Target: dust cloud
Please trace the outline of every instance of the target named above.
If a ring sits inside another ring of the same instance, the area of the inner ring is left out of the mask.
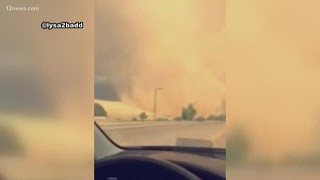
[[[271,161],[280,162],[288,156],[307,156],[320,153],[318,142],[319,128],[320,87],[319,78],[319,42],[319,22],[315,21],[320,15],[316,8],[320,4],[315,2],[311,3],[284,1],[263,1],[259,2],[241,1],[228,4],[228,46],[228,97],[228,126],[233,127],[242,124],[252,144],[249,158],[256,160],[262,157]]]
[[[97,1],[95,6],[101,8],[101,12],[97,14],[96,27],[96,74],[109,77],[118,91],[123,102],[130,103],[152,112],[154,88],[164,88],[158,92],[159,102],[159,113],[166,115],[178,115],[183,105],[195,102],[200,114],[214,113],[220,106],[223,99],[227,96],[227,107],[228,127],[242,126],[249,138],[251,144],[250,159],[266,158],[271,160],[280,161],[287,156],[316,153],[320,152],[318,144],[320,109],[320,88],[319,37],[320,24],[316,20],[320,15],[318,9],[319,3],[292,2],[287,0],[279,1],[235,1],[226,3],[225,1],[155,1],[138,0],[130,3],[122,1]],[[228,83],[226,87],[226,72]]]
[[[221,109],[225,96],[226,47],[225,24],[225,1],[220,0],[210,1],[156,1],[139,0],[134,2],[120,1],[96,1],[97,12],[95,34],[96,38],[96,67],[95,71],[96,75],[109,77],[119,93],[122,102],[135,105],[152,113],[154,88],[163,88],[158,93],[158,113],[164,116],[180,116],[181,108],[191,103],[195,103],[198,113],[205,116],[215,113]]]

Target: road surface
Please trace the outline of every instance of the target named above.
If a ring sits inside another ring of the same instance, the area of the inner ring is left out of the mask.
[[[172,146],[176,145],[177,138],[188,138],[208,140],[212,142],[214,147],[220,147],[225,148],[225,140],[226,142],[225,133],[225,129],[226,125],[225,122],[208,121],[204,122],[162,122],[129,122],[125,123],[100,121],[98,123],[101,127],[114,141],[120,145],[125,146],[159,146],[163,145],[168,146]]]

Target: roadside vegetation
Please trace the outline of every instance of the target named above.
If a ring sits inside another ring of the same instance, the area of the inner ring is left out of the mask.
[[[177,121],[181,121],[183,119],[179,116],[177,117],[176,117],[172,120]]]
[[[141,121],[143,121],[147,119],[148,117],[148,116],[145,112],[141,112],[143,113],[140,113],[139,117]]]
[[[206,118],[202,117],[204,116],[200,116],[196,118],[196,121],[201,121],[199,122],[206,121]]]
[[[193,104],[189,104],[187,107],[183,107],[181,112],[181,116],[174,117],[174,118],[168,116],[166,117],[160,117],[156,118],[156,121],[196,121],[200,122],[209,121],[226,121],[226,115],[224,114],[212,114],[207,117],[206,117],[199,115],[197,110]],[[140,114],[135,117],[134,117],[130,120],[135,121],[143,121],[148,120],[149,115],[145,112],[141,112]]]
[[[182,110],[181,117],[184,121],[185,120],[189,121],[194,120],[197,114],[197,110],[195,108],[193,104],[189,104],[188,107],[185,108],[184,106]]]
[[[224,114],[213,114],[209,116],[206,118],[202,116],[197,116],[197,111],[194,105],[192,104],[190,104],[186,107],[184,107],[182,108],[181,117],[177,117],[173,120],[182,120],[189,121],[194,120],[203,122],[201,121],[226,121],[226,115]]]
[[[170,119],[168,118],[164,118],[161,117],[156,119],[158,121],[170,121]]]
[[[98,103],[94,103],[94,116],[98,117],[98,116],[102,117],[100,116],[104,117],[108,117],[108,113],[107,112],[104,108],[103,106],[102,106]]]
[[[218,114],[220,115],[211,115],[207,117],[207,120],[218,121],[226,121],[226,115],[222,114]]]
[[[24,148],[20,138],[16,135],[16,133],[13,128],[8,126],[2,125],[0,125],[0,145],[1,143],[0,150],[0,156],[8,156],[6,155],[13,156],[17,156],[24,155],[25,151],[25,148]]]

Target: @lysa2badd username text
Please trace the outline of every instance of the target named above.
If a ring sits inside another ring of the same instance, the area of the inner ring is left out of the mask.
[[[57,23],[47,22],[42,22],[41,24],[41,28],[44,29],[52,30],[53,29],[83,29],[84,27],[84,23],[82,22],[72,22],[74,23],[68,22],[61,22]]]

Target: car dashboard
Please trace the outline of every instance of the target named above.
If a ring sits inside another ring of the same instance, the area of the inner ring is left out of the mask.
[[[199,179],[206,180],[206,179],[211,180],[224,180],[226,175],[225,172],[226,162],[224,158],[209,157],[188,153],[168,151],[146,150],[126,150],[112,156],[113,157],[121,158],[130,157],[146,157],[151,159],[155,159],[171,163],[193,174]],[[146,171],[142,171],[139,175],[145,173],[146,180],[147,178],[157,179],[150,174],[155,174],[159,173],[157,169],[153,169],[149,167],[140,167],[143,169],[149,169]],[[98,164],[104,161],[104,159],[97,161]],[[115,174],[112,178],[117,178],[117,174]],[[107,177],[103,177],[103,179],[108,179]],[[134,175],[129,178],[133,179]],[[139,179],[143,179],[141,175]],[[138,166],[143,166],[142,164]],[[138,169],[134,171],[139,171]],[[128,170],[125,171],[128,172]]]

